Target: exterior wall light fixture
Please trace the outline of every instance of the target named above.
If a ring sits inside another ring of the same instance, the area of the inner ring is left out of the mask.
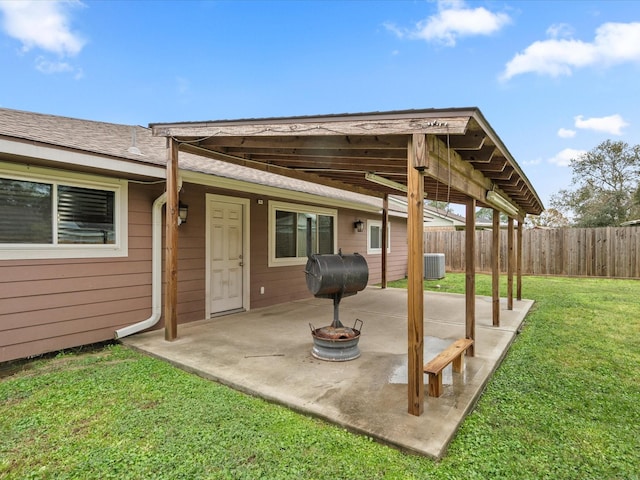
[[[188,212],[188,205],[186,205],[181,202],[179,202],[178,213],[179,218],[178,223],[178,225],[181,225],[187,222]]]

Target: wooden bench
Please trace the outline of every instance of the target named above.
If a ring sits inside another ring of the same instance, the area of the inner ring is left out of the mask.
[[[437,397],[441,396],[443,388],[442,383],[442,372],[445,367],[451,363],[453,372],[461,372],[464,367],[464,356],[466,351],[473,343],[473,339],[458,339],[426,364],[424,366],[423,372],[429,374],[428,393],[429,396]]]

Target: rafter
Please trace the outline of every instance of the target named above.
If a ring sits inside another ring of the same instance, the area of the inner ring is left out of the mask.
[[[328,186],[330,187],[380,198],[382,194],[374,189],[361,188],[345,183],[309,173],[299,172],[275,165],[271,165],[237,157],[227,156],[221,157],[220,153],[204,149],[187,143],[180,144],[180,150],[202,156],[225,161],[234,164],[259,170],[266,171],[301,180]]]

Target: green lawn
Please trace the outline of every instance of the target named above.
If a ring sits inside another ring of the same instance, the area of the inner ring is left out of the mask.
[[[348,479],[475,479],[501,478],[534,479],[640,479],[640,281],[525,277],[524,296],[537,300],[522,332],[487,387],[474,412],[466,419],[442,462],[403,453],[331,425],[218,385],[117,345],[93,351],[66,353],[25,363],[20,371],[0,381],[0,478],[103,479],[109,478]],[[425,283],[425,288],[448,292],[463,292],[465,276],[449,274],[443,280]],[[477,276],[478,295],[490,294],[490,276]]]

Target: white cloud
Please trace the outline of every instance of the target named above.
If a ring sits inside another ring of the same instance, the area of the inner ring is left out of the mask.
[[[463,0],[438,0],[438,14],[417,23],[414,30],[403,30],[392,24],[385,24],[386,28],[400,37],[404,36],[442,43],[447,46],[455,46],[457,39],[461,37],[471,36],[488,35],[495,33],[512,20],[506,13],[494,13],[482,7],[468,8]]]
[[[629,125],[619,114],[615,114],[609,116],[596,118],[598,117],[585,119],[582,115],[575,116],[575,127],[577,128],[590,130],[607,133],[613,135],[622,135],[622,129]]]
[[[570,38],[573,32],[573,28],[569,25],[564,23],[554,24],[549,27],[546,32],[549,37],[554,38]]]
[[[576,131],[568,129],[562,128],[560,128],[557,133],[557,135],[561,138],[572,138],[576,135]]]
[[[390,22],[385,22],[383,25],[386,29],[394,34],[400,38],[403,38],[407,32],[407,31],[395,25],[394,23]]]
[[[2,29],[6,34],[20,41],[24,52],[37,48],[62,56],[72,56],[78,54],[87,42],[78,34],[71,31],[69,24],[69,6],[83,5],[77,1],[66,1],[0,0],[0,10],[3,14]]]
[[[640,22],[632,23],[605,23],[597,29],[593,42],[586,42],[570,38],[557,39],[557,36],[570,34],[567,27],[552,26],[547,32],[552,38],[546,40],[534,42],[521,53],[516,54],[506,65],[505,69],[501,76],[501,80],[508,80],[517,75],[527,73],[535,73],[555,77],[563,75],[571,75],[574,69],[592,66],[608,66],[628,62],[640,62]]]
[[[74,73],[74,79],[80,79],[84,77],[84,73],[81,68],[77,68],[65,61],[51,61],[40,55],[35,61],[35,66],[38,71],[46,74],[69,73]]]
[[[38,57],[35,62],[36,64],[36,69],[44,73],[49,74],[67,72],[72,72],[74,69],[69,63],[61,61],[57,62],[53,62],[48,60],[43,57]]]
[[[549,163],[557,165],[563,167],[569,166],[572,160],[577,160],[581,156],[587,153],[587,151],[568,148],[566,148],[548,160]]]
[[[525,165],[538,165],[542,163],[542,159],[541,158],[537,158],[535,159],[529,160],[525,160],[522,162],[520,163],[524,166]]]

